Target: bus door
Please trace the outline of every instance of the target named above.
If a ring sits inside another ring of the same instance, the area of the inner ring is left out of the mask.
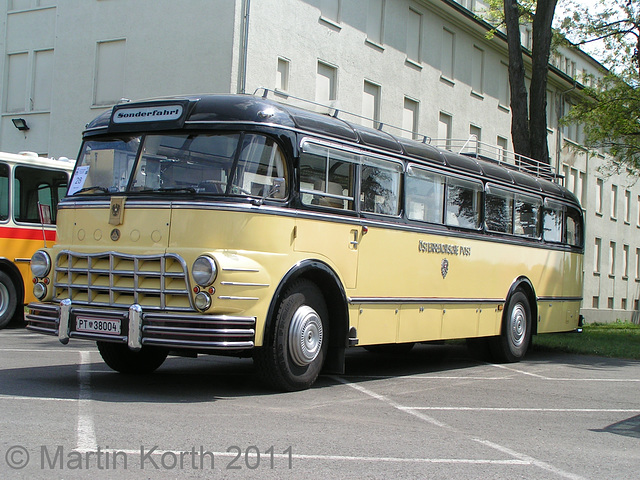
[[[312,253],[336,269],[348,289],[355,288],[357,283],[358,247],[362,234],[362,229],[355,214],[356,173],[360,159],[358,155],[331,147],[303,141],[300,158],[300,194],[303,205],[311,206],[306,216],[297,219],[294,246],[295,251]]]

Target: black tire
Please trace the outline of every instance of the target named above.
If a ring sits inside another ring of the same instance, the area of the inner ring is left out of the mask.
[[[10,277],[4,272],[0,271],[0,328],[3,328],[10,323],[16,313],[18,301],[17,296],[17,289]]]
[[[108,366],[114,370],[124,374],[146,374],[154,371],[161,366],[168,354],[168,349],[150,346],[143,346],[141,350],[132,352],[126,344],[111,343],[98,341],[97,344],[98,349],[103,359]]]
[[[270,386],[283,391],[295,391],[309,388],[316,380],[323,366],[327,353],[329,342],[328,312],[324,298],[314,283],[302,279],[296,281],[287,288],[279,305],[270,331],[266,332],[263,346],[254,352],[254,360],[258,374],[264,382]]]
[[[416,344],[412,342],[410,343],[383,344],[377,345],[368,345],[363,348],[369,352],[381,355],[388,355],[392,356],[399,355],[399,356],[408,354],[412,350],[415,345]]]
[[[509,299],[503,315],[501,336],[490,338],[490,348],[494,361],[502,363],[511,363],[520,361],[525,355],[531,339],[532,329],[532,318],[530,304],[528,298],[523,292],[518,290]]]

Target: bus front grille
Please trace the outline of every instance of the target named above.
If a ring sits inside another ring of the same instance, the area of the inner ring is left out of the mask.
[[[175,254],[143,255],[131,255],[113,252],[107,252],[91,254],[74,252],[66,250],[57,255],[54,276],[55,300],[70,299],[74,305],[125,307],[138,303],[145,310],[175,310],[190,311],[194,309],[191,300],[186,264],[182,258]]]

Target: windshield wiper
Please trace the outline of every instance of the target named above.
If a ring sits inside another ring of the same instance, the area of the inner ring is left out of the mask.
[[[80,189],[73,194],[74,195],[94,190],[98,190],[101,192],[105,193],[109,193],[110,191],[108,188],[100,186],[91,186]]]
[[[193,187],[159,187],[161,188],[149,189],[145,189],[135,192],[138,193],[146,193],[150,192],[167,193],[184,192],[194,194],[198,191]]]

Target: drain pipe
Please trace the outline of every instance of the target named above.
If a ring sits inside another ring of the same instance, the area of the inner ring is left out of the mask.
[[[250,0],[243,0],[242,22],[241,23],[242,37],[241,41],[239,74],[238,85],[238,93],[246,93],[247,62],[248,52],[249,21],[250,11]]]

